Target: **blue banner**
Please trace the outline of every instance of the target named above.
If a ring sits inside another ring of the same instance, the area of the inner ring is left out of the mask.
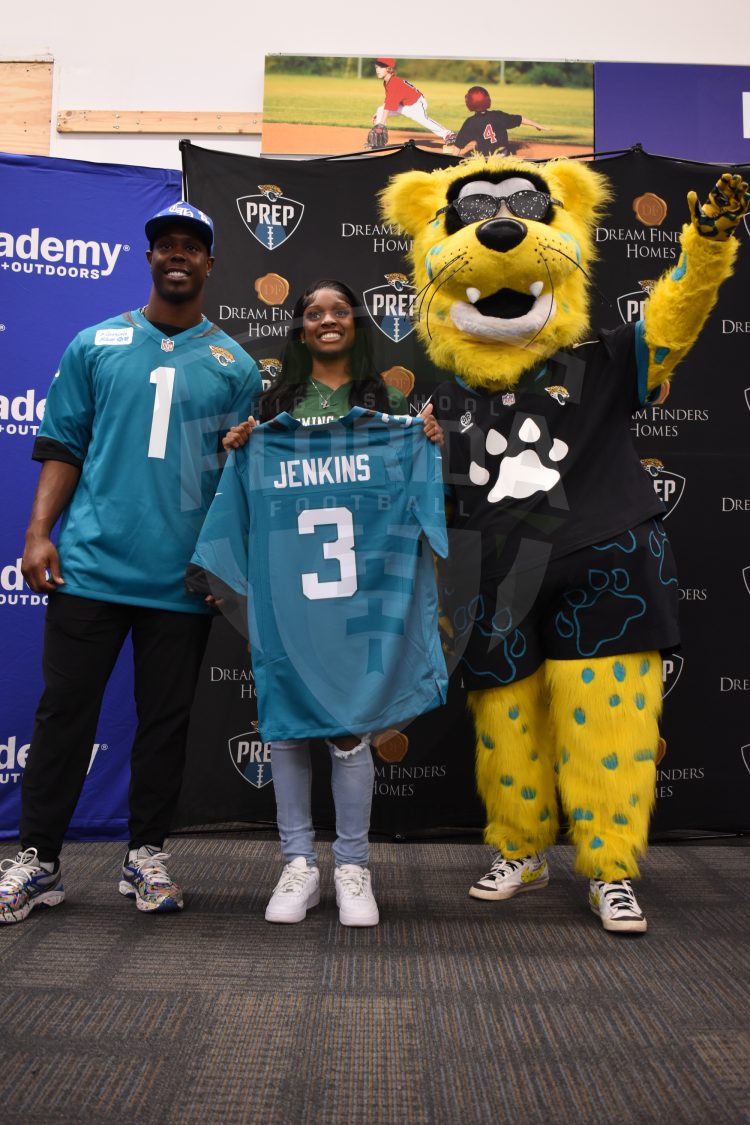
[[[2,630],[3,683],[0,687],[0,838],[17,836],[21,781],[41,687],[40,659],[46,597],[32,593],[22,578],[20,564],[25,530],[39,469],[29,456],[43,414],[46,394],[64,348],[81,328],[146,302],[150,288],[144,220],[181,197],[181,177],[175,171],[6,154],[0,156],[0,459],[3,519],[0,528],[0,622]],[[69,833],[71,839],[126,836],[130,745],[133,729],[130,653],[124,651],[109,686],[92,756],[89,778]]]
[[[640,144],[647,152],[680,159],[727,164],[750,162],[750,67],[638,63],[596,63],[595,68],[595,144],[597,152],[610,152]]]

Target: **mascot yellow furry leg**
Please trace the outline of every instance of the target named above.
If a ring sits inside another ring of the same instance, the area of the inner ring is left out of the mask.
[[[737,244],[731,236],[750,204],[746,183],[724,173],[701,208],[694,193],[688,195],[691,220],[682,230],[679,264],[660,279],[649,297],[642,322],[621,327],[576,350],[588,331],[588,267],[595,256],[595,226],[611,194],[605,178],[585,165],[563,160],[541,165],[497,157],[475,158],[432,173],[411,172],[394,178],[383,194],[383,214],[412,237],[411,263],[416,287],[424,296],[418,331],[433,362],[455,374],[432,397],[446,435],[444,463],[453,492],[454,524],[482,545],[481,592],[471,588],[453,623],[467,620],[467,606],[480,605],[462,659],[476,731],[476,778],[487,812],[486,841],[498,851],[491,869],[469,889],[474,898],[497,900],[545,886],[549,876],[543,849],[557,838],[557,791],[568,821],[579,871],[590,878],[589,903],[608,932],[643,932],[647,926],[630,884],[646,846],[653,801],[661,694],[661,651],[676,644],[676,580],[658,503],[630,439],[631,413],[651,400],[693,343],[715,302],[719,286],[731,272]],[[518,589],[522,559],[530,544],[536,595],[521,606],[503,587]]]

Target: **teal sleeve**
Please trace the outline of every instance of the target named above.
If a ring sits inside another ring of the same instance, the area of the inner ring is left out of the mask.
[[[447,557],[448,546],[445,516],[445,500],[442,470],[442,454],[438,445],[425,439],[420,422],[415,425],[409,435],[412,439],[411,458],[411,471],[404,474],[414,497],[417,517],[433,551],[441,557]]]
[[[248,596],[248,579],[249,505],[246,485],[247,475],[247,459],[246,446],[230,454],[224,469],[214,498],[207,514],[192,557],[191,562],[218,578],[226,585],[242,596]]]
[[[85,458],[91,437],[95,408],[93,385],[86,347],[79,335],[65,351],[47,396],[44,416],[38,436],[59,442],[82,462]]]

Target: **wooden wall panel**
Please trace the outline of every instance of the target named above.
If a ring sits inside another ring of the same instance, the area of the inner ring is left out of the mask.
[[[0,63],[0,151],[33,155],[49,155],[52,101],[52,84],[53,62],[8,61]]]

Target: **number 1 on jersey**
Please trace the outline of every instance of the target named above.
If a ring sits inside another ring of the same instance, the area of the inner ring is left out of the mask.
[[[174,384],[175,368],[166,366],[154,369],[150,374],[150,382],[156,386],[148,452],[148,458],[164,459],[166,452],[166,447]]]

